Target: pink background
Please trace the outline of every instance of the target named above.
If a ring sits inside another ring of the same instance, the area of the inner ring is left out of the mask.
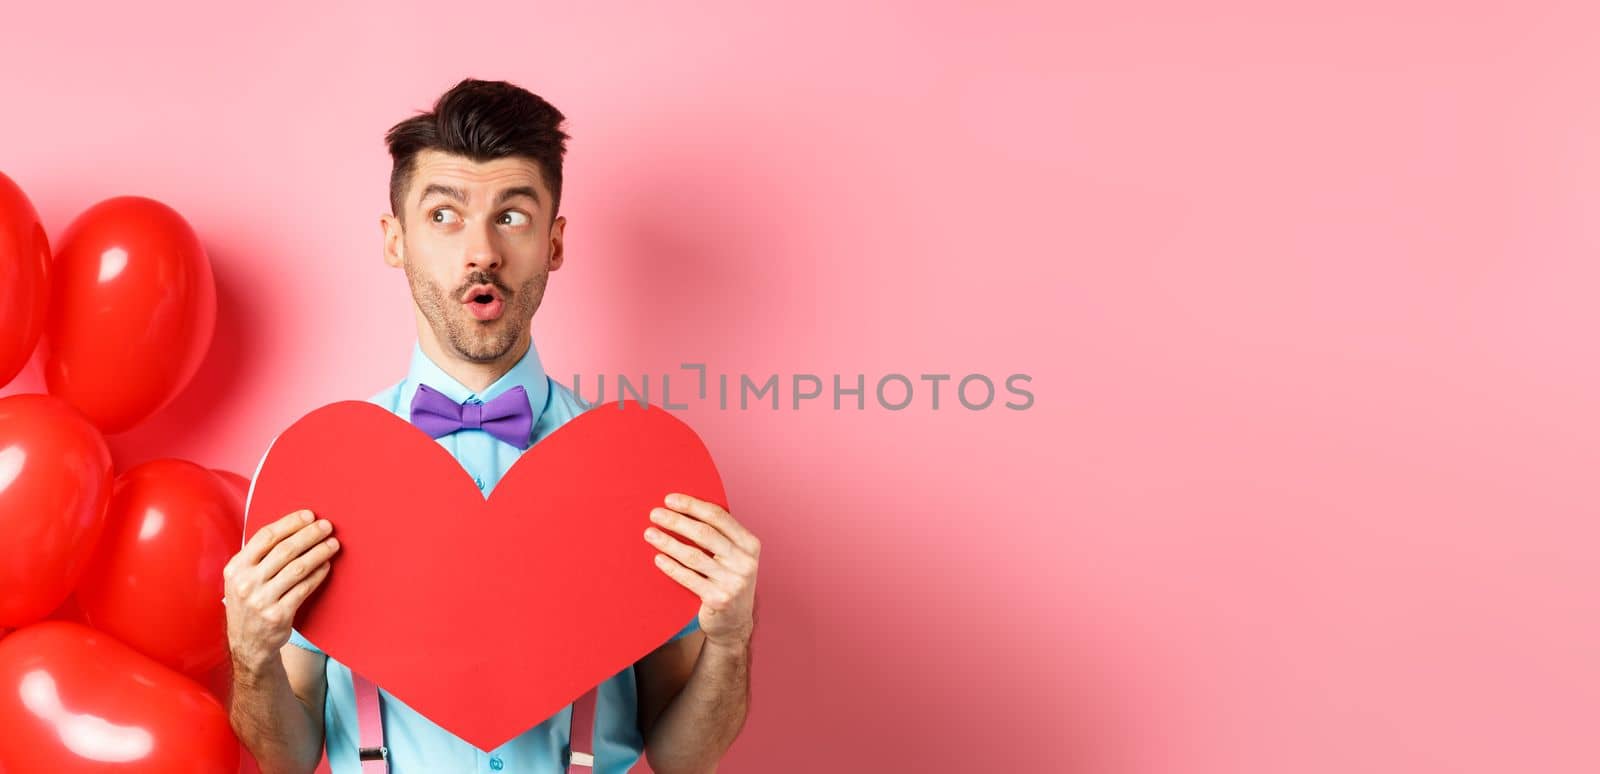
[[[404,276],[381,263],[378,215],[387,209],[383,131],[465,76],[510,79],[547,97],[569,116],[567,265],[554,276],[534,332],[553,376],[660,373],[692,360],[735,374],[1032,374],[1033,409],[966,411],[945,392],[904,411],[719,410],[703,402],[684,412],[721,460],[735,514],[765,540],[753,708],[725,771],[1398,772],[1589,772],[1600,768],[1600,577],[1594,464],[1600,459],[1600,101],[1593,4],[1348,3],[1120,4],[1072,12],[1039,5],[815,2],[784,12],[742,4],[385,4],[287,4],[246,15],[215,4],[10,8],[0,39],[0,167],[31,195],[54,238],[77,212],[113,194],[151,195],[184,212],[207,244],[220,286],[217,340],[190,390],[145,426],[111,440],[119,469],[167,454],[249,474],[273,434],[315,405],[372,394],[402,377],[414,331]],[[36,366],[4,392],[40,389]]]

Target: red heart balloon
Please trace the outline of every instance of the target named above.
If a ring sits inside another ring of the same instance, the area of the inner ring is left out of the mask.
[[[84,570],[103,528],[106,507],[112,491],[112,459],[103,437],[82,415],[60,400],[49,395],[25,394],[0,398],[0,626],[20,626],[40,620],[63,604]]]
[[[0,772],[105,772],[163,774],[198,772],[234,774],[238,767],[238,746],[222,704],[198,684],[123,645],[110,636],[74,622],[46,621],[20,630],[0,639],[0,746]]]
[[[216,314],[216,293],[211,265],[197,236],[180,214],[156,200],[132,196],[109,199],[93,206],[71,222],[61,236],[51,278],[52,296],[42,348],[48,392],[70,402],[108,435],[126,431],[167,404],[190,382],[211,342]]]
[[[239,495],[241,503],[248,499],[250,484],[249,479],[235,472],[214,468],[210,471],[217,475],[236,490]],[[243,514],[241,509],[241,520]]]
[[[181,459],[159,459],[140,464],[117,477],[103,532],[75,594],[87,622],[148,656],[199,680],[228,655],[221,570],[240,545],[245,500],[230,483],[204,467]]]
[[[88,625],[82,610],[74,596],[69,595],[63,604],[47,616],[45,620],[53,620],[68,621]]]
[[[312,643],[470,744],[488,751],[541,722],[671,638],[698,612],[700,599],[654,566],[655,548],[643,539],[650,512],[670,492],[681,492],[727,506],[721,480],[705,446],[691,428],[663,409],[599,407],[579,415],[524,452],[486,499],[460,464],[439,443],[397,416],[369,402],[345,401],[317,409],[281,433],[259,471],[247,517],[247,534],[302,507],[330,520],[342,545],[327,580],[299,611],[298,628]]]
[[[50,258],[47,236],[33,206],[24,193],[8,176],[0,172],[0,331],[6,332],[0,338],[0,386],[7,384],[18,374],[30,357],[44,328]]]

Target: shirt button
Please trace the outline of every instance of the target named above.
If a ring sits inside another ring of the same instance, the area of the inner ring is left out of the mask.
[[[474,479],[476,485],[480,490],[484,489],[484,483],[480,477],[475,476]]]
[[[504,766],[503,761],[498,756],[490,757],[490,768],[496,771],[502,770]]]

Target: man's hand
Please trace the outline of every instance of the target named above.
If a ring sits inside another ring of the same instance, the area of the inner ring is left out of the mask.
[[[330,559],[339,547],[337,539],[330,536],[332,525],[326,520],[314,520],[311,511],[301,510],[290,514],[258,531],[224,567],[226,617],[230,650],[237,665],[246,669],[259,669],[279,658],[281,648],[288,642],[296,613],[300,605],[326,578],[330,569]]]
[[[760,541],[720,506],[678,493],[665,496],[667,508],[653,508],[649,515],[653,523],[695,542],[689,545],[653,527],[646,530],[645,539],[661,552],[654,560],[661,571],[698,595],[702,601],[698,620],[708,645],[742,647],[749,643],[754,627],[753,610]]]

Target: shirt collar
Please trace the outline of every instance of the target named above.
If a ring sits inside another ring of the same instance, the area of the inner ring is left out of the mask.
[[[530,339],[528,350],[507,372],[481,392],[474,392],[447,373],[424,352],[419,341],[414,344],[408,372],[401,386],[397,407],[408,414],[410,405],[419,384],[425,384],[460,404],[473,397],[485,403],[517,386],[523,387],[528,396],[533,419],[537,421],[546,405],[549,394],[548,378],[537,352],[536,343]]]

